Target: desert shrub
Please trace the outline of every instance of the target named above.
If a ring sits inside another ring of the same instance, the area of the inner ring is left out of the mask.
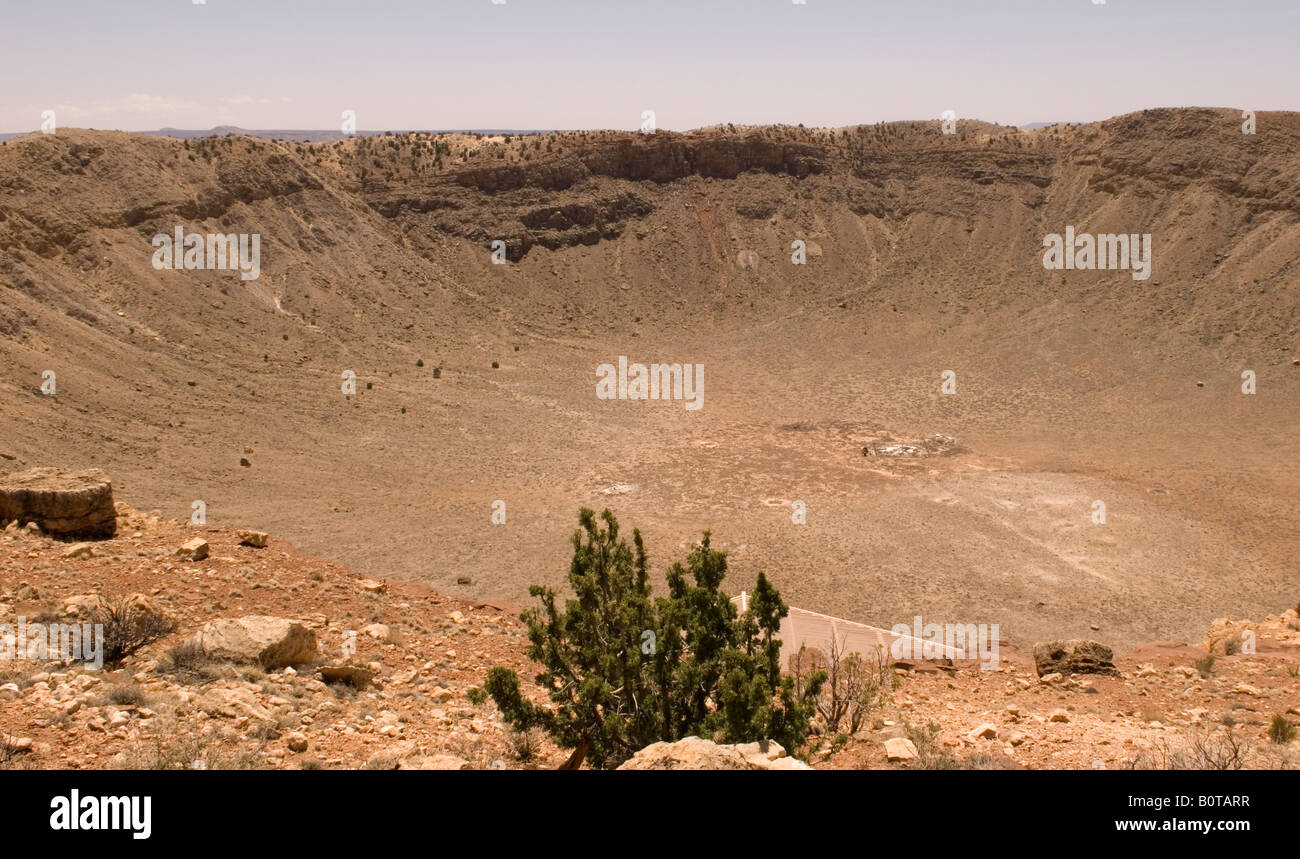
[[[887,699],[898,682],[893,667],[893,660],[887,649],[880,647],[865,655],[854,652],[844,653],[844,640],[832,640],[829,655],[802,647],[792,660],[792,671],[796,684],[818,672],[823,673],[827,678],[814,702],[826,733],[838,733],[843,723],[851,734],[857,733],[870,713]]]
[[[187,671],[194,672],[210,662],[210,657],[207,651],[197,640],[185,640],[174,645],[167,650],[164,659],[164,664],[170,671],[177,672]]]
[[[178,730],[178,724],[169,721],[157,734],[131,743],[115,763],[115,767],[125,770],[184,770],[197,769],[220,770],[246,770],[260,767],[259,753],[264,746],[260,744],[254,749],[244,748],[237,737],[220,735],[213,733]]]
[[[1282,715],[1278,713],[1273,719],[1268,730],[1268,736],[1274,744],[1284,745],[1289,743],[1296,738],[1297,731],[1296,727]]]
[[[196,640],[185,640],[170,647],[159,661],[156,668],[157,672],[172,675],[179,683],[198,683],[213,680],[230,671],[230,666],[215,660]]]
[[[334,693],[336,699],[345,700],[351,700],[356,698],[360,690],[356,682],[349,678],[344,680],[327,684],[328,688]]]
[[[240,663],[234,666],[234,673],[247,682],[258,684],[265,684],[269,683],[265,667],[256,662],[250,662],[246,663]],[[276,688],[271,685],[270,689]]]
[[[911,769],[936,770],[957,769],[956,760],[948,749],[939,742],[938,736],[941,731],[940,727],[932,721],[923,728],[904,722],[903,727],[905,737],[912,742],[917,751],[917,758],[911,763]]]
[[[486,702],[488,696],[484,689],[480,687],[471,687],[466,692],[467,697],[470,702],[475,705],[480,705]]]
[[[516,758],[521,761],[529,761],[537,757],[541,752],[545,735],[543,731],[534,727],[522,731],[512,730],[508,733],[507,739]]]
[[[1021,766],[1001,755],[988,752],[975,752],[957,759],[958,769],[973,770],[1007,770],[1024,769]]]
[[[1214,654],[1208,654],[1207,656],[1197,661],[1194,666],[1202,677],[1209,677],[1213,671],[1217,658]]]
[[[1243,769],[1251,753],[1245,742],[1237,736],[1229,726],[1216,733],[1197,731],[1188,739],[1175,743],[1163,738],[1151,748],[1141,752],[1127,764],[1129,769],[1146,770],[1212,770],[1219,771]]]
[[[133,683],[114,685],[105,695],[108,702],[119,706],[144,706],[147,700],[143,689],[138,685]]]
[[[14,683],[24,689],[32,685],[31,677],[43,670],[39,662],[34,661],[22,660],[11,663],[14,667],[0,667],[0,683]],[[6,665],[0,661],[0,666]]]
[[[987,752],[975,752],[968,755],[959,756],[939,741],[940,727],[932,722],[922,728],[903,722],[904,736],[912,742],[917,751],[917,757],[909,765],[910,769],[929,770],[1000,770],[1021,768],[1003,756]]]
[[[742,615],[720,589],[726,570],[726,553],[712,550],[708,531],[689,554],[685,565],[676,562],[667,572],[668,597],[652,599],[647,559],[640,533],[633,531],[633,546],[619,536],[618,522],[607,509],[600,516],[585,508],[580,511],[568,581],[576,597],[559,606],[553,589],[534,585],[529,591],[542,605],[523,613],[530,643],[527,654],[544,668],[535,681],[549,692],[554,708],[542,708],[523,697],[515,671],[497,666],[490,671],[484,686],[509,724],[517,731],[540,727],[562,748],[574,749],[565,768],[578,768],[586,759],[596,768],[613,768],[648,744],[691,736],[721,736],[726,743],[773,739],[796,754],[804,747],[824,675],[814,674],[802,688],[780,673],[778,630],[788,609],[761,571],[748,610]]]
[[[116,663],[133,653],[141,647],[165,636],[174,630],[175,624],[169,618],[141,604],[138,600],[129,597],[113,601],[103,601],[101,605],[88,612],[88,621],[93,624],[102,625],[104,637],[103,656],[105,662]]]

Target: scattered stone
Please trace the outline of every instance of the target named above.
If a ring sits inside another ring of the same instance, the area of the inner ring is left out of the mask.
[[[393,644],[400,644],[402,640],[400,631],[385,624],[377,623],[373,623],[368,625],[361,630],[363,634],[383,642]]]
[[[77,616],[94,613],[101,610],[105,607],[104,600],[97,594],[86,594],[82,595],[76,595],[66,598],[63,603],[63,612],[67,615]]]
[[[269,536],[267,533],[253,530],[239,530],[237,534],[240,540],[240,544],[246,546],[259,549],[267,547]]]
[[[176,554],[181,560],[192,561],[200,561],[206,559],[209,554],[209,545],[207,541],[202,538],[197,537],[188,541],[178,548]]]
[[[303,734],[299,732],[291,732],[286,737],[286,744],[289,750],[296,753],[301,753],[306,752],[309,746],[307,737]]]
[[[16,753],[30,753],[33,749],[33,740],[28,737],[20,737],[4,735],[0,735],[0,745],[4,745]]]
[[[979,739],[996,739],[998,735],[998,729],[993,723],[983,723],[966,734],[967,739],[973,742]]]
[[[325,683],[345,683],[359,690],[365,690],[373,681],[374,673],[369,669],[357,666],[342,665],[338,666],[321,666],[320,671],[322,679]]]
[[[417,755],[419,750],[417,744],[412,740],[402,740],[374,753],[365,764],[365,769],[378,770],[385,770],[419,768],[405,765],[406,760]],[[463,767],[454,767],[458,769]]]
[[[0,527],[16,522],[23,526],[34,525],[47,534],[60,537],[108,538],[116,534],[116,512],[113,500],[111,483],[103,472],[97,469],[77,471],[54,468],[36,468],[0,478]]]
[[[245,687],[232,688],[222,687],[210,688],[195,701],[195,707],[199,710],[215,717],[235,718],[244,717],[258,721],[271,721],[273,717],[272,711],[258,700],[256,693]]]
[[[83,559],[90,559],[95,556],[94,545],[88,542],[82,542],[72,545],[61,553],[61,557],[66,560]]]
[[[887,760],[895,762],[907,762],[917,758],[919,754],[913,742],[907,738],[897,737],[885,740],[884,744]]]
[[[1052,711],[1049,715],[1048,721],[1053,722],[1068,723],[1070,719],[1068,712],[1064,709],[1059,708]]]
[[[387,593],[388,587],[385,582],[369,578],[362,578],[357,581],[358,587],[362,590],[371,593]]]

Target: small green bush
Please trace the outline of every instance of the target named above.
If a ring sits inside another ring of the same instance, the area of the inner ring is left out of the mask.
[[[1269,738],[1274,744],[1285,745],[1294,740],[1297,734],[1296,726],[1279,713],[1273,719],[1268,731]]]

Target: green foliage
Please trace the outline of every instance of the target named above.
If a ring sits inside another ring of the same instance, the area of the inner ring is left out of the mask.
[[[1274,744],[1285,745],[1294,740],[1297,734],[1297,728],[1284,716],[1279,714],[1274,716],[1268,731],[1269,738]]]
[[[534,585],[529,591],[542,605],[522,613],[530,643],[527,654],[544,667],[536,682],[551,693],[552,708],[538,706],[523,696],[516,673],[498,666],[489,672],[484,688],[515,730],[544,729],[559,746],[575,750],[566,766],[577,768],[585,759],[598,768],[614,767],[648,744],[699,735],[736,743],[771,738],[796,753],[805,744],[824,674],[816,674],[800,685],[780,672],[778,626],[789,610],[764,574],[760,573],[748,611],[742,616],[721,588],[726,572],[726,553],[711,549],[708,531],[683,563],[674,563],[667,573],[668,597],[652,599],[647,558],[640,533],[634,530],[632,545],[619,536],[619,525],[608,509],[599,516],[584,507],[573,540],[574,552],[568,578],[574,596],[560,607],[553,589]]]

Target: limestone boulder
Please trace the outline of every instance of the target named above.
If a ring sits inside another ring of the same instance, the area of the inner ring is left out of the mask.
[[[295,621],[272,616],[252,615],[236,618],[223,618],[205,624],[192,639],[213,658],[242,662],[256,662],[269,669],[314,662],[317,654],[317,642],[315,633]]]
[[[113,500],[111,483],[104,473],[97,469],[75,470],[46,467],[0,477],[0,528],[13,522],[23,527],[32,522],[44,533],[54,537],[109,538],[116,534],[116,512]]]

